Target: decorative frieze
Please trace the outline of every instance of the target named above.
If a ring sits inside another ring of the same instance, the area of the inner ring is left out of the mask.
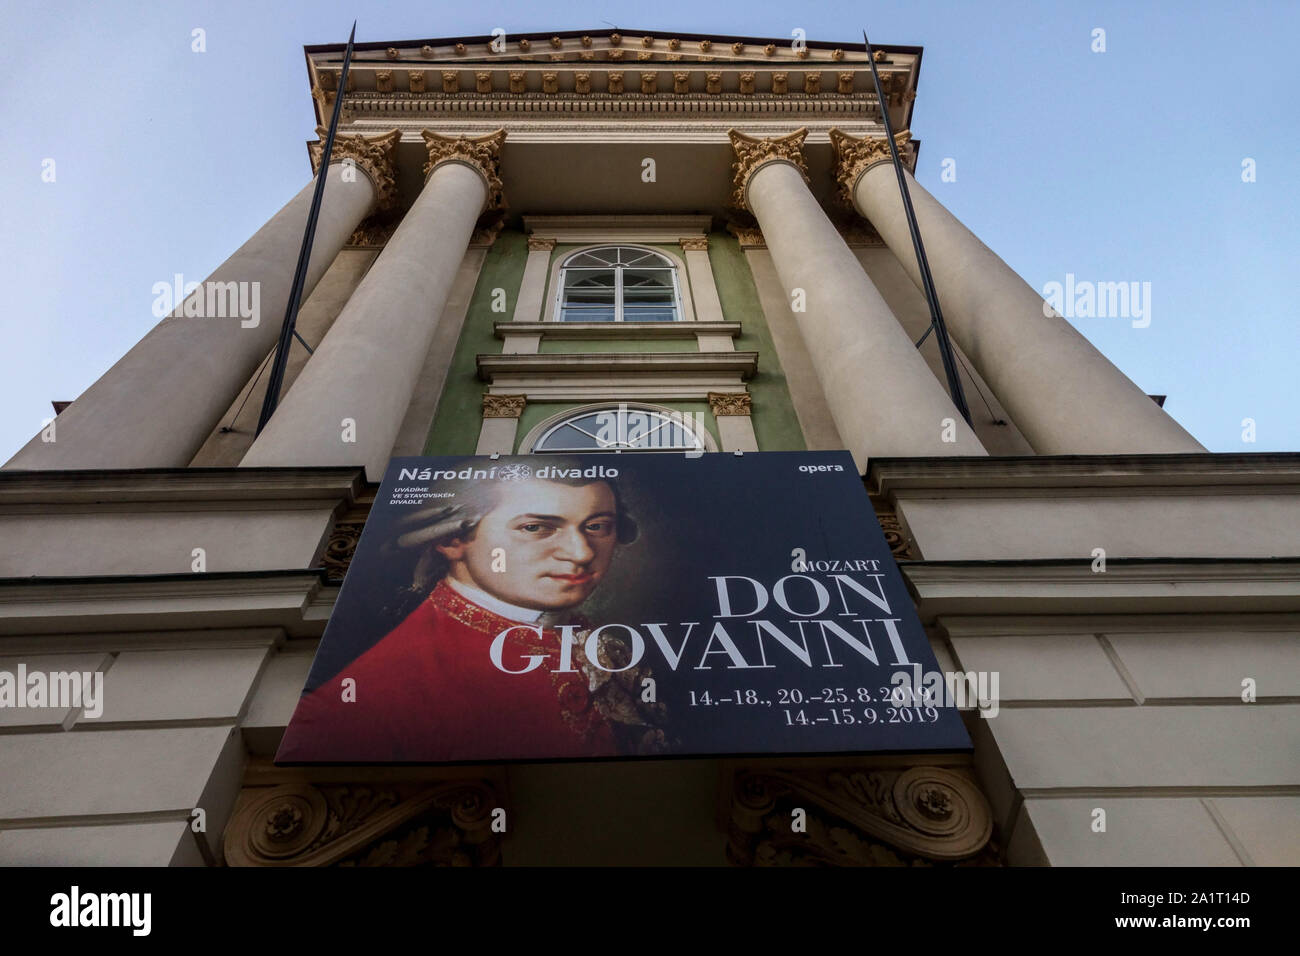
[[[722,416],[750,416],[752,409],[752,396],[747,393],[728,393],[708,392],[707,399],[712,413],[715,417]]]
[[[733,164],[733,183],[732,206],[747,210],[746,189],[750,178],[757,169],[770,162],[788,162],[797,168],[806,182],[810,180],[803,152],[803,144],[808,132],[806,126],[784,136],[761,139],[750,136],[733,129],[729,131],[729,137],[737,158]]]
[[[331,152],[330,164],[349,160],[370,179],[375,189],[378,209],[389,209],[396,199],[395,158],[395,148],[400,138],[400,130],[394,129],[387,133],[375,136],[351,135],[336,135]],[[318,141],[309,145],[309,152],[314,173],[318,169],[328,131],[323,127],[317,127]]]
[[[520,394],[499,394],[485,393],[482,397],[482,413],[484,418],[519,418],[526,407],[527,401],[526,395]]]
[[[859,176],[876,163],[891,161],[891,156],[888,143],[884,137],[867,139],[854,137],[837,128],[831,128],[828,133],[833,149],[833,171],[839,186],[839,197],[849,208],[853,206],[852,192]],[[909,129],[895,133],[894,141],[901,151],[905,148],[911,137]]]
[[[423,170],[426,180],[437,165],[446,162],[460,162],[471,166],[480,172],[487,182],[488,194],[486,209],[505,209],[505,202],[500,174],[500,152],[507,135],[503,128],[486,135],[472,138],[461,136],[453,138],[440,135],[429,130],[421,131],[430,157]]]

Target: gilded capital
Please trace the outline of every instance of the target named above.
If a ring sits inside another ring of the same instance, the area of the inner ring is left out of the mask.
[[[400,131],[395,129],[387,133],[376,136],[350,135],[336,135],[331,151],[330,164],[349,161],[369,178],[375,189],[378,209],[389,209],[396,199],[395,159],[395,148],[400,138]],[[329,132],[323,127],[317,127],[318,142],[308,145],[313,171],[318,170],[325,140]]]
[[[805,181],[810,180],[803,152],[803,144],[808,132],[806,126],[784,136],[762,139],[753,137],[732,129],[728,132],[735,154],[732,205],[747,210],[746,192],[749,181],[756,170],[767,163],[781,161],[791,163],[799,170]]]
[[[507,135],[503,128],[492,133],[478,137],[447,137],[428,130],[421,131],[430,157],[423,169],[426,181],[438,165],[449,162],[455,162],[471,166],[483,176],[488,186],[488,197],[485,209],[502,209],[506,206],[500,174],[500,152]]]
[[[848,207],[853,208],[853,191],[860,176],[869,168],[880,162],[890,161],[891,157],[888,143],[884,137],[870,139],[853,137],[836,128],[830,128],[829,133],[833,151],[833,171],[839,186],[839,197]],[[895,134],[894,142],[903,151],[910,139],[910,130],[904,130]]]
[[[679,243],[684,251],[702,251],[707,252],[709,247],[708,236],[693,236],[680,238]]]
[[[722,416],[750,416],[752,409],[752,399],[749,393],[728,393],[708,392],[707,397],[711,411],[715,417]]]
[[[553,250],[557,244],[557,240],[553,238],[542,238],[529,235],[527,238],[527,247],[529,251],[549,252]]]
[[[482,397],[482,410],[484,418],[519,418],[526,406],[526,395],[520,394],[497,394],[485,393]]]

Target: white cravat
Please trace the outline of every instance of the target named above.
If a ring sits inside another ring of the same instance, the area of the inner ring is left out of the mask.
[[[466,599],[494,613],[513,621],[524,623],[537,623],[545,612],[514,605],[499,599],[482,590],[447,576],[445,580],[449,587]]]

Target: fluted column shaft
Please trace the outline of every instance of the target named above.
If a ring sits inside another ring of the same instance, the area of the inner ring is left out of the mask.
[[[310,182],[191,294],[201,300],[214,283],[256,283],[258,309],[255,316],[184,316],[184,304],[161,322],[57,417],[52,443],[37,435],[6,464],[5,468],[42,469],[182,467],[188,464],[232,401],[276,343],[315,186]],[[343,165],[331,163],[304,290],[310,292],[360,222],[374,206],[377,192],[367,176],[352,173],[342,180]]]
[[[743,201],[757,218],[780,280],[794,306],[802,296],[804,311],[795,310],[798,326],[815,366],[836,427],[861,469],[871,456],[982,455],[987,452],[954,407],[889,308],[807,186],[798,161],[753,145],[780,141],[754,141],[733,132],[733,143],[738,142],[738,201]]]
[[[1045,314],[1043,298],[907,173],[908,188],[949,333],[977,368],[1036,452],[1046,454],[1179,453],[1205,449],[1062,317]],[[850,192],[854,206],[875,227],[918,287],[921,280],[894,170],[884,141],[858,141],[832,130],[841,185]]]
[[[477,219],[490,199],[495,200],[501,186],[494,170],[443,146],[441,158],[431,160],[427,181],[416,200],[286,395],[268,424],[242,461],[241,466],[365,465],[370,481],[381,479],[457,270],[464,256]],[[492,137],[456,141],[470,146]],[[504,133],[494,134],[498,150]]]

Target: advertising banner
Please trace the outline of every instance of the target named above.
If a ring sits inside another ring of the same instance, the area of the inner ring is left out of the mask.
[[[388,468],[277,758],[280,763],[437,763],[707,755],[790,755],[968,750],[971,744],[956,708],[921,687],[938,666],[848,452],[771,452],[744,455],[644,453],[393,459]]]

